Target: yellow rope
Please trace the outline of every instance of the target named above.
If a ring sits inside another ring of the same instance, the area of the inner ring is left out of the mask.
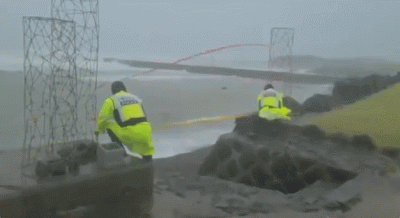
[[[171,123],[169,124],[163,125],[159,125],[152,128],[154,129],[167,129],[180,126],[190,126],[200,124],[204,124],[217,122],[229,120],[234,120],[238,117],[249,115],[250,114],[240,114],[238,115],[223,116],[211,117],[207,117],[190,120],[182,122]]]

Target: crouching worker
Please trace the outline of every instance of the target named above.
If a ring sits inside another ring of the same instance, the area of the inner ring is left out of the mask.
[[[105,100],[102,107],[99,112],[97,120],[95,135],[104,134],[106,131],[113,142],[126,146],[129,150],[139,154],[147,161],[151,161],[155,151],[152,141],[152,132],[150,123],[147,121],[143,106],[142,105],[142,100],[136,96],[127,92],[124,84],[120,81],[112,82],[111,89],[112,95]]]
[[[282,119],[290,120],[291,119],[289,115],[291,111],[291,110],[283,106],[283,94],[276,91],[272,85],[271,84],[267,84],[264,88],[264,89],[257,98],[258,106],[259,117],[264,118],[269,120]]]

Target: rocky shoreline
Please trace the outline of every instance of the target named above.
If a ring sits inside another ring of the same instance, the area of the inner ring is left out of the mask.
[[[400,180],[393,176],[396,170],[388,170],[389,166],[398,169],[394,160],[383,155],[381,150],[376,149],[371,141],[364,137],[347,138],[342,135],[328,136],[318,129],[294,126],[287,124],[280,124],[287,127],[285,134],[267,135],[273,131],[267,128],[277,124],[256,124],[256,128],[252,128],[248,125],[255,125],[255,116],[237,118],[235,131],[222,135],[213,146],[206,147],[190,153],[178,155],[170,158],[158,159],[154,161],[156,171],[155,190],[155,204],[153,210],[153,217],[161,217],[158,213],[162,207],[166,218],[168,213],[172,217],[279,217],[283,214],[288,217],[355,217],[351,215],[369,201],[365,197],[372,191],[371,187],[379,187],[383,184],[391,184],[384,188],[392,193],[400,188]],[[235,160],[237,175],[233,175],[232,168],[227,166]],[[260,164],[267,153],[269,161]],[[239,144],[242,148],[241,153],[235,149]],[[252,132],[256,129],[267,130],[263,132]],[[244,166],[253,160],[250,167]],[[283,185],[292,190],[282,189]],[[172,199],[167,203],[165,202],[166,198]],[[256,155],[249,158],[248,154]],[[265,182],[260,186],[260,180]],[[262,129],[258,125],[265,125]]]
[[[369,96],[375,93],[377,93],[390,87],[399,82],[400,82],[400,71],[396,75],[392,76],[385,76],[374,74],[361,78],[347,78],[340,81],[335,82],[331,95],[316,94],[305,100],[305,101],[302,105],[302,111],[309,112],[325,112],[330,111],[338,106],[352,104]]]

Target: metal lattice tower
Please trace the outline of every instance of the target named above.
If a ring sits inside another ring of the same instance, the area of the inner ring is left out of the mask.
[[[268,68],[275,68],[288,71],[289,73],[293,73],[292,62],[292,50],[294,39],[294,28],[272,28],[271,31],[270,42]],[[283,83],[284,93],[288,95],[292,95],[292,84]]]
[[[269,68],[277,68],[287,70],[292,73],[292,50],[294,38],[294,28],[272,28],[271,31],[270,41],[269,54]]]
[[[95,89],[97,85],[98,60],[99,40],[99,0],[52,0],[51,14],[52,18],[75,21],[76,27],[76,38],[75,42],[76,56],[76,68],[77,78],[79,78],[77,87],[78,105],[79,130],[81,131],[83,135],[89,135],[93,134],[93,128],[91,127],[90,120],[96,116],[96,100]]]
[[[77,114],[75,109],[77,96],[76,89],[76,78],[75,63],[76,55],[74,46],[75,40],[75,23],[70,21],[65,21],[56,19],[37,17],[23,17],[24,35],[24,76],[25,80],[24,91],[24,107],[25,129],[24,147],[25,151],[26,165],[32,160],[36,160],[44,148],[47,154],[53,149],[52,145],[59,142],[76,138],[78,131],[76,124]],[[45,145],[51,145],[47,147],[42,147]]]
[[[22,163],[22,176],[26,175],[27,171],[32,172],[32,166],[37,160],[53,154],[55,150],[54,146],[58,144],[83,139],[93,138],[93,120],[96,114],[96,101],[95,88],[97,84],[99,32],[98,0],[52,0],[51,18],[39,17],[23,17],[24,43],[24,108],[25,130]]]

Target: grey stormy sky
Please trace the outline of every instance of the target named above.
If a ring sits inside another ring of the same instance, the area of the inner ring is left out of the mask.
[[[342,57],[374,57],[400,61],[400,1],[360,0],[317,0],[245,1],[212,1],[208,0],[198,1],[161,1],[149,0],[145,3],[129,0],[100,0],[100,56],[112,56],[112,54],[123,54],[134,57],[164,57],[179,58],[199,52],[203,50],[231,44],[244,43],[269,43],[270,29],[274,27],[294,27],[295,31],[293,53],[321,56],[329,58]],[[0,54],[8,54],[22,51],[22,16],[50,16],[50,0],[0,0]],[[240,58],[257,59],[257,56]],[[268,52],[259,49],[255,53]]]

